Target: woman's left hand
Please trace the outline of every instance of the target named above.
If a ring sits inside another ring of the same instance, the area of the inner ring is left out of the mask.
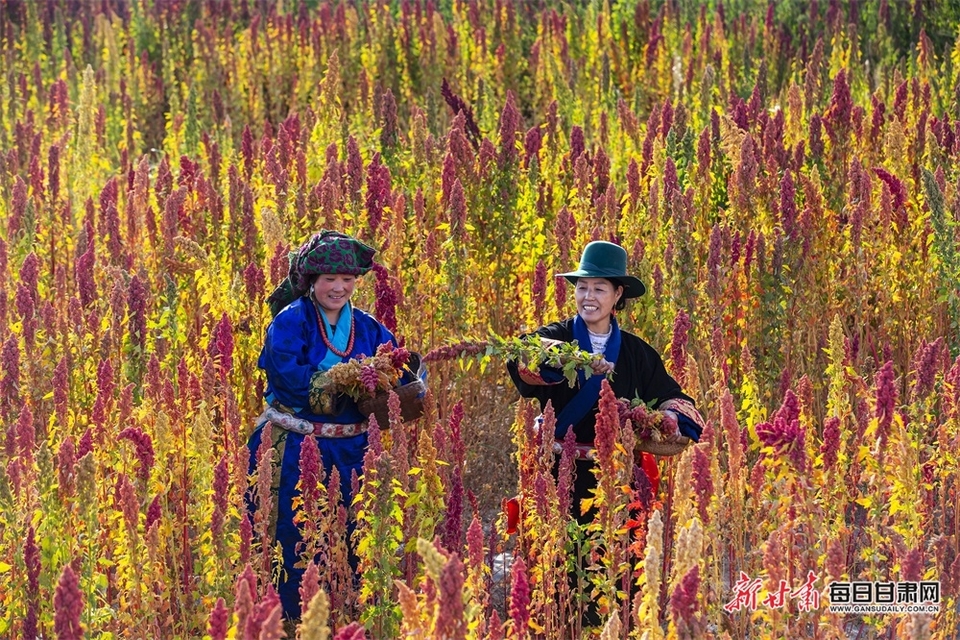
[[[590,365],[594,374],[608,374],[614,370],[614,363],[610,362],[605,359],[603,359]]]

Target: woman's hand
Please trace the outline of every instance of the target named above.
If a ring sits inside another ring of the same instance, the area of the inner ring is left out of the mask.
[[[675,411],[668,409],[663,411],[663,427],[661,430],[661,436],[660,441],[670,443],[680,443],[687,439],[679,431],[678,417]]]
[[[563,344],[563,341],[541,337],[540,338],[540,346],[545,351],[555,346]],[[531,361],[526,357],[522,357],[517,361],[521,368],[525,368],[532,371],[535,367],[539,367],[541,363],[539,362]]]
[[[548,338],[540,336],[540,341],[541,345],[544,349],[548,349],[554,346],[560,345],[564,344],[563,341]]]
[[[613,372],[614,368],[614,363],[610,362],[604,358],[597,362],[591,364],[591,367],[594,374],[600,374],[604,375]]]

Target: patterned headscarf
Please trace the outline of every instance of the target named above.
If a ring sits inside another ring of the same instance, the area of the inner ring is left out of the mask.
[[[289,254],[289,272],[287,277],[268,298],[267,302],[274,317],[286,306],[307,292],[309,288],[311,277],[320,274],[338,274],[363,275],[371,269],[376,250],[353,237],[339,232],[323,230],[313,236],[297,250]]]

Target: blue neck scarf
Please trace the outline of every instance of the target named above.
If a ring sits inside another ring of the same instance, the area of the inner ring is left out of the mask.
[[[333,346],[339,351],[345,351],[349,343],[349,338],[352,322],[352,307],[349,301],[341,311],[338,323],[335,332],[331,327],[323,310],[318,304],[314,305],[323,323],[328,337]],[[337,355],[332,350],[328,349],[322,361],[318,365],[318,371],[324,371],[328,370],[333,366],[345,360]]]
[[[562,441],[568,429],[582,420],[599,400],[603,375],[594,374],[587,378],[581,370],[578,374],[580,390],[560,412],[556,419],[555,438]],[[621,343],[621,334],[615,318],[611,316],[611,333],[604,351],[604,358],[608,361],[615,364],[619,354]],[[573,322],[573,336],[581,348],[591,345],[588,327],[578,313]]]

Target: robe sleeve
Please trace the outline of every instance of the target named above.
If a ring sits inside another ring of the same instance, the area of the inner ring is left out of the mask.
[[[681,434],[686,436],[695,441],[699,441],[699,438],[705,428],[705,424],[702,416],[696,408],[694,402],[688,398],[672,398],[661,404],[660,409],[668,409],[674,411],[678,417],[678,424]]]
[[[545,403],[547,398],[551,395],[549,387],[559,384],[565,380],[560,369],[547,366],[540,366],[539,371],[535,373],[522,364],[515,361],[508,361],[506,366],[513,382],[522,397],[539,399]],[[559,323],[554,323],[540,328],[530,335],[538,335],[545,338],[568,342],[570,337]]]
[[[294,309],[287,308],[275,317],[268,329],[258,365],[265,371],[269,386],[277,401],[288,407],[308,407],[311,376],[316,372],[316,367],[310,364],[307,359],[308,347],[306,339],[307,333],[303,315]]]

